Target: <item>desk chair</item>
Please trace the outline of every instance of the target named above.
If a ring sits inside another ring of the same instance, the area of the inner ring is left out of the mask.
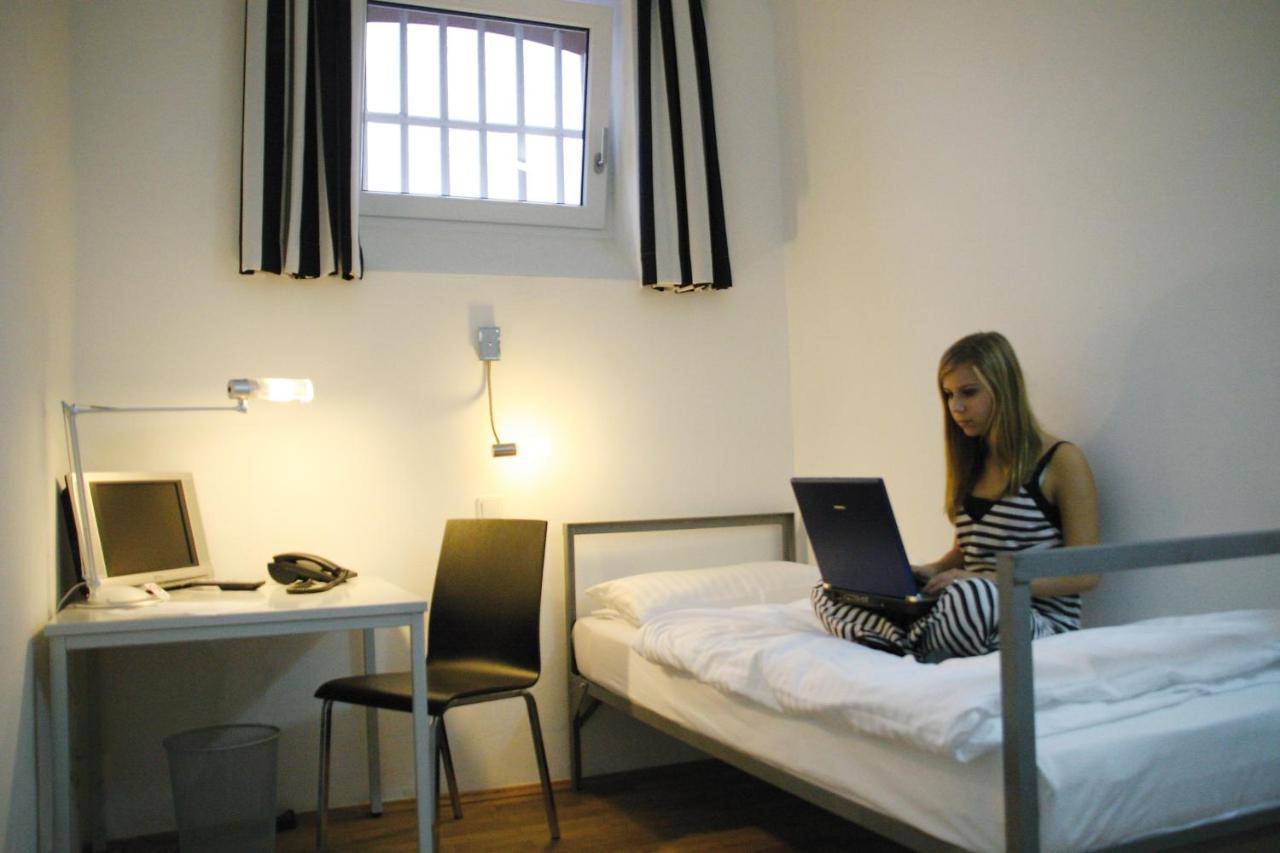
[[[560,837],[536,703],[529,691],[540,677],[539,620],[547,521],[495,519],[447,520],[429,611],[427,653],[429,725],[436,730],[437,753],[443,761],[454,818],[462,818],[443,714],[454,706],[518,697],[525,699],[552,840]],[[326,838],[332,705],[335,701],[403,712],[412,712],[412,685],[410,672],[371,674],[334,679],[323,684],[314,695],[322,700],[320,776],[317,818],[317,849],[324,849]],[[435,761],[438,781],[439,759]]]

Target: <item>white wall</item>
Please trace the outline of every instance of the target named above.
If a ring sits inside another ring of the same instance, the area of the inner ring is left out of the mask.
[[[1280,459],[1272,428],[1280,419],[1280,240],[1280,4],[1273,2],[821,2],[779,2],[780,88],[788,151],[786,268],[798,472],[886,476],[913,560],[930,560],[948,548],[951,531],[941,511],[942,457],[934,373],[941,350],[964,333],[1002,329],[1018,350],[1045,428],[1080,443],[1091,459],[1099,484],[1104,540],[1115,541],[1274,527],[1280,508]],[[1194,577],[1182,571],[1108,579],[1089,605],[1097,622],[1192,608],[1280,601],[1257,563],[1244,563]]]
[[[4,589],[0,643],[7,651],[0,662],[0,790],[0,850],[15,851],[35,850],[38,836],[36,718],[43,706],[35,675],[45,662],[36,638],[52,610],[55,533],[55,474],[62,470],[61,420],[56,401],[69,388],[72,275],[70,44],[69,8],[65,2],[0,4],[0,182],[0,437],[0,481],[5,487],[0,520],[0,588]]]
[[[357,570],[429,594],[444,518],[471,515],[476,497],[500,496],[506,515],[550,520],[544,623],[544,677],[538,688],[554,777],[567,777],[560,526],[563,522],[787,508],[792,441],[782,271],[778,145],[771,115],[770,10],[765,2],[734,3],[715,33],[720,116],[736,286],[728,292],[679,297],[648,293],[629,280],[392,272],[373,255],[363,282],[303,282],[237,274],[242,3],[110,2],[74,5],[77,311],[76,392],[85,403],[216,403],[229,376],[304,375],[314,379],[318,398],[306,408],[256,406],[248,416],[213,414],[100,419],[83,424],[88,468],[193,470],[217,571],[232,577],[262,577],[269,554],[298,549],[325,554]],[[133,702],[105,709],[109,836],[164,829],[171,818],[161,737],[188,726],[255,719],[283,726],[281,806],[313,809],[318,705],[310,696],[323,679],[351,670],[354,652],[344,640],[295,638],[268,643],[120,651],[100,656],[105,684]],[[459,710],[449,727],[462,786],[470,790],[537,781],[519,702]],[[503,358],[494,371],[499,431],[522,446],[520,457],[494,461],[473,329],[490,321],[503,327]],[[364,795],[356,718],[338,718],[335,801],[352,803]],[[407,720],[384,722],[387,797],[410,796]],[[380,649],[388,665],[405,665],[405,640],[386,637]],[[426,229],[420,250],[429,263],[433,234]]]

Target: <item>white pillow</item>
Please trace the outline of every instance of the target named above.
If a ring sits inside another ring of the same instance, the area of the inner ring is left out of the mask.
[[[597,608],[615,611],[633,625],[639,626],[656,615],[674,610],[696,607],[726,607],[765,603],[786,603],[809,596],[810,589],[821,580],[816,566],[786,561],[767,561],[679,571],[659,571],[602,582],[587,589],[586,594]]]

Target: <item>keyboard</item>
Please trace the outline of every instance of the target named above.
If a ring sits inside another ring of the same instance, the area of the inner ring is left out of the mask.
[[[260,588],[265,582],[264,580],[248,581],[238,581],[202,579],[182,581],[164,587],[165,591],[207,586],[213,586],[225,591],[251,591]]]

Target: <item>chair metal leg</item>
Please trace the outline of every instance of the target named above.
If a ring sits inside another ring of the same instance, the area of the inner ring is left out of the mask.
[[[560,833],[554,800],[536,703],[533,696],[526,691],[522,695],[526,703],[538,767],[540,776],[548,822],[552,840],[560,839]]]
[[[458,789],[443,714],[438,717],[438,729],[437,748],[443,763],[452,811],[454,819],[461,819],[463,815],[461,810]]]
[[[431,716],[428,719],[429,738],[434,745],[432,756],[433,791],[435,791],[435,798],[431,805],[433,813],[433,835],[432,850],[439,850],[438,835],[440,823],[440,763],[439,757],[440,749],[439,729],[443,721],[441,717]]]
[[[329,799],[329,782],[332,708],[333,700],[325,700],[322,705],[320,732],[320,755],[317,811],[316,851],[324,851],[327,843],[327,810]]]

